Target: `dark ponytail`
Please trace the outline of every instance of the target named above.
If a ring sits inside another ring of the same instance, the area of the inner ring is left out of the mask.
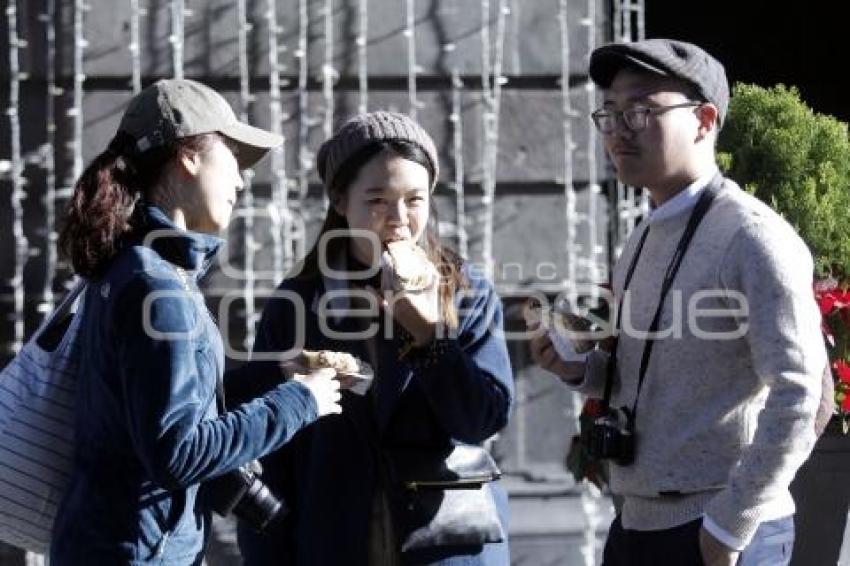
[[[117,253],[120,239],[131,229],[130,220],[138,194],[132,189],[132,169],[124,158],[113,148],[109,148],[94,159],[88,166],[77,181],[69,204],[65,223],[59,237],[59,249],[71,262],[76,273],[88,279],[101,275],[104,267]]]
[[[121,249],[122,242],[129,233],[139,228],[141,218],[134,213],[137,202],[142,198],[156,200],[151,191],[159,182],[168,162],[183,151],[201,153],[210,149],[217,139],[231,146],[226,138],[215,132],[182,138],[168,144],[148,150],[131,158],[135,141],[131,136],[119,131],[106,149],[91,162],[77,181],[67,211],[64,225],[59,235],[59,249],[71,262],[76,273],[87,278],[96,278],[103,275],[109,263]]]

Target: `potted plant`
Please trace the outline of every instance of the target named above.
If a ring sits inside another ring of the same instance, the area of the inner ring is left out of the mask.
[[[835,382],[835,413],[810,458],[797,474],[791,489],[797,505],[795,546],[792,564],[835,564],[838,560],[845,528],[850,496],[850,435],[846,435],[850,421],[850,259],[850,142],[847,125],[832,117],[813,112],[801,99],[798,90],[779,85],[770,89],[741,83],[734,88],[727,118],[718,143],[718,160],[725,174],[783,215],[807,243],[815,259],[816,279],[814,292],[824,318],[824,332]]]

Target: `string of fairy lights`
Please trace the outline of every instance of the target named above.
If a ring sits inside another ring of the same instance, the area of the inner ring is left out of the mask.
[[[291,254],[286,254],[285,250],[292,249],[291,232],[284,227],[293,225],[291,219],[287,216],[288,210],[287,202],[288,192],[285,165],[285,144],[271,150],[271,198],[265,209],[271,225],[270,236],[272,240],[272,275],[274,281],[279,281],[288,267],[287,259],[292,262]],[[285,46],[278,43],[282,29],[278,21],[276,0],[267,0],[266,13],[268,36],[269,76],[269,109],[270,131],[283,136],[282,124],[284,117],[281,99],[281,89],[283,85],[281,73],[285,70],[280,62],[280,54],[285,51]],[[254,331],[246,328],[246,344]],[[243,206],[247,208],[254,205],[252,197],[251,203],[244,201]]]
[[[333,60],[334,55],[333,51],[334,47],[333,18],[333,0],[325,0],[323,12],[324,32],[324,61],[322,67],[322,91],[324,106],[324,112],[323,129],[324,139],[329,138],[333,134],[334,102],[334,83],[336,82],[337,74]]]
[[[41,163],[45,172],[45,191],[42,203],[45,211],[44,230],[46,235],[45,256],[45,273],[38,310],[42,317],[46,317],[53,309],[55,305],[53,286],[57,275],[58,261],[56,221],[57,220],[56,193],[57,189],[55,143],[56,138],[55,105],[56,97],[62,94],[57,86],[55,67],[56,51],[55,0],[45,0],[45,10],[39,17],[39,21],[44,24],[45,54],[46,71],[45,76],[46,87],[44,96],[45,110],[45,140],[41,147]]]
[[[258,317],[255,298],[256,280],[254,262],[256,252],[262,247],[255,237],[254,206],[253,182],[254,173],[253,169],[248,169],[243,172],[243,189],[240,206],[237,214],[241,217],[243,233],[243,249],[244,257],[239,279],[242,283],[242,293],[244,304],[243,316],[245,332],[244,347],[250,347],[254,340],[254,330]],[[250,122],[254,96],[251,91],[251,70],[249,65],[248,48],[249,35],[253,29],[253,25],[248,20],[246,0],[237,0],[237,35],[239,78],[239,117],[244,122]]]
[[[462,254],[470,253],[470,226],[480,227],[480,257],[489,274],[494,275],[493,236],[502,87],[508,80],[503,72],[506,28],[511,4],[506,0],[481,0],[481,88],[480,151],[482,198],[471,219],[467,215],[463,153],[463,101],[472,91],[464,90],[463,70],[453,63],[450,82],[452,111],[448,117],[451,134],[450,153],[455,165],[453,181],[446,184],[454,192],[455,214],[446,222]],[[292,251],[305,248],[307,204],[314,155],[310,143],[310,129],[319,122],[326,136],[334,126],[334,86],[339,77],[334,65],[334,16],[332,0],[323,1],[324,58],[320,74],[323,105],[321,118],[311,115],[309,49],[312,5],[308,0],[298,0],[297,45],[293,56],[296,65],[297,133],[293,140],[297,152],[296,169],[290,178],[285,171],[285,147],[275,151],[271,157],[271,204],[263,213],[270,218],[271,230],[274,277],[280,277],[292,263]],[[52,122],[54,113],[49,110],[45,145],[41,161],[49,176],[45,206],[50,229],[56,225],[56,201],[69,196],[74,181],[83,169],[83,107],[85,75],[85,14],[89,7],[84,0],[73,0],[73,87],[70,104],[65,110],[72,132],[68,144],[72,165],[60,187],[56,187],[54,153],[56,124]],[[588,209],[583,215],[578,212],[572,170],[573,143],[571,130],[565,126],[565,212],[567,232],[564,244],[568,252],[569,281],[592,273],[598,248],[594,227],[596,198],[588,198]],[[287,48],[281,44],[276,2],[267,0],[269,75],[269,113],[272,129],[281,132],[283,123],[291,118],[283,112],[281,90],[294,90],[281,75],[288,72],[278,58]],[[248,118],[255,95],[250,92],[251,74],[248,63],[248,38],[255,31],[248,17],[246,0],[236,1],[241,115]],[[422,71],[416,59],[416,1],[405,0],[402,33],[407,42],[408,112],[414,117],[424,106],[417,93],[417,75]],[[356,51],[358,110],[369,109],[368,44],[368,0],[356,0]],[[142,88],[142,50],[140,30],[147,15],[146,0],[128,0],[129,28],[130,89],[134,94]],[[169,0],[170,21],[168,38],[173,76],[184,75],[185,25],[190,13],[184,0]],[[60,93],[53,74],[56,66],[55,43],[56,0],[46,0],[44,21],[47,41],[47,109],[51,108]],[[48,269],[42,297],[42,310],[50,311],[57,263],[54,230],[47,245]],[[258,246],[252,214],[244,222],[246,272],[251,273],[253,258]],[[595,176],[594,152],[588,152],[589,191],[596,196],[600,190]],[[255,208],[251,179],[253,174],[248,171],[242,208]],[[251,289],[257,281],[248,275],[243,286],[248,299],[247,316],[252,316]],[[9,176],[22,181],[20,159],[12,154]],[[566,117],[571,114],[568,80],[562,80]],[[587,242],[578,242],[577,229],[581,222],[588,223]],[[19,297],[15,302],[16,321],[21,308]],[[10,74],[10,85],[19,83],[14,72]],[[456,45],[449,43],[441,47],[449,53]],[[590,100],[596,95],[590,86],[586,93]],[[16,57],[17,46],[11,46],[10,57]],[[632,19],[621,18],[622,30]],[[629,211],[623,211],[620,217],[629,220]],[[13,11],[17,2],[9,0],[8,5]],[[564,61],[568,60],[568,47],[563,50]],[[10,124],[16,113],[9,109]],[[620,200],[629,202],[629,192]]]
[[[613,231],[614,255],[619,255],[629,235],[640,219],[649,212],[649,198],[647,192],[616,182],[617,221]],[[644,0],[616,0],[614,4],[613,19],[614,39],[620,41],[633,41],[645,38]]]
[[[452,70],[452,105],[449,120],[452,125],[453,135],[452,142],[454,173],[452,187],[455,194],[455,203],[454,234],[456,238],[458,253],[463,257],[468,257],[469,253],[468,235],[466,223],[464,180],[463,139],[462,97],[463,85],[458,67],[454,66]]]
[[[6,12],[8,17],[9,61],[10,76],[9,85],[9,100],[6,113],[9,119],[11,177],[12,187],[10,203],[13,214],[12,233],[15,242],[14,267],[10,284],[13,290],[13,303],[15,313],[23,313],[24,304],[23,275],[29,247],[27,239],[24,234],[24,218],[23,201],[25,197],[23,172],[24,164],[21,152],[21,133],[19,108],[21,83],[27,76],[20,70],[19,51],[27,46],[26,40],[19,35],[17,25],[17,8],[15,0],[8,0]],[[21,347],[24,337],[24,320],[16,318],[13,322],[14,326],[11,349],[16,352]]]
[[[171,24],[171,33],[169,37],[169,42],[172,47],[172,57],[173,77],[178,79],[183,78],[184,62],[184,37],[186,9],[184,0],[170,0]]]
[[[368,61],[367,57],[368,35],[368,0],[358,0],[358,31],[355,41],[357,49],[358,89],[359,96],[358,107],[358,113],[364,113],[368,111]]]
[[[408,114],[413,120],[417,120],[418,114],[421,105],[417,95],[417,74],[416,51],[415,18],[415,11],[416,9],[415,0],[405,0],[405,27],[402,33],[406,39],[407,57],[407,76],[408,98]]]
[[[492,44],[490,38],[490,0],[482,0],[480,34],[482,47],[481,51],[482,113],[482,190],[483,194],[481,200],[483,220],[481,262],[488,277],[492,279],[495,273],[495,260],[493,246],[496,181],[497,175],[499,126],[501,95],[501,88],[508,80],[502,73],[506,19],[510,11],[505,0],[497,0],[496,21],[496,37]]]
[[[285,146],[271,154],[271,206],[263,212],[270,218],[273,258],[273,274],[278,279],[292,263],[292,251],[305,248],[305,221],[313,160],[309,131],[319,122],[326,137],[334,127],[334,87],[340,76],[334,65],[334,1],[323,0],[324,57],[321,68],[322,117],[312,116],[310,102],[310,38],[312,2],[298,0],[297,45],[293,55],[297,69],[285,69],[278,56],[287,49],[281,44],[276,2],[267,0],[269,75],[268,111],[272,129],[282,133],[282,124],[292,118],[283,111],[281,90],[294,90],[282,74],[296,71],[297,134],[292,141],[297,149],[296,169],[289,178],[285,170]],[[481,60],[480,121],[481,204],[468,219],[463,156],[463,101],[474,91],[464,90],[463,70],[454,62],[450,71],[451,111],[448,117],[454,178],[445,185],[453,191],[455,215],[446,222],[462,254],[470,253],[470,227],[480,228],[480,259],[492,277],[495,264],[493,241],[502,88],[508,80],[503,72],[506,28],[512,5],[508,0],[481,0]],[[45,0],[44,25],[46,46],[46,142],[41,148],[40,162],[48,177],[44,203],[49,235],[45,256],[48,264],[39,309],[50,311],[58,262],[55,248],[56,202],[69,196],[74,180],[83,170],[83,111],[86,39],[85,28],[86,0],[73,0],[73,78],[69,104],[65,109],[71,131],[67,144],[72,164],[57,187],[55,152],[57,127],[54,121],[57,100],[62,93],[55,78],[57,6],[55,0]],[[567,281],[598,280],[597,204],[601,190],[596,174],[596,151],[587,151],[588,193],[585,210],[579,212],[573,160],[575,151],[574,126],[589,130],[590,144],[596,144],[595,131],[579,123],[571,105],[567,2],[559,2],[563,50],[561,77],[564,123],[563,143]],[[17,66],[18,51],[24,43],[16,24],[16,0],[6,1],[10,43],[9,118],[12,152],[6,174],[13,182],[11,206],[21,220],[23,182],[17,95],[22,75]],[[247,0],[237,0],[237,50],[239,66],[240,107],[243,118],[249,118],[255,95],[250,91],[252,75],[248,60],[249,38],[255,30],[247,12]],[[416,0],[404,0],[402,35],[406,38],[408,112],[414,117],[423,107],[417,93],[417,75],[422,72],[416,57]],[[358,110],[369,109],[368,0],[357,0],[355,33]],[[147,14],[146,0],[128,0],[130,89],[134,94],[142,88],[142,50],[140,29]],[[169,0],[171,67],[174,76],[183,76],[187,10],[185,0]],[[617,238],[621,242],[645,209],[646,199],[631,188],[620,186]],[[639,37],[642,29],[642,2],[617,2],[615,32],[619,38]],[[259,245],[252,214],[243,221],[245,245],[247,316],[252,317],[253,257]],[[595,7],[589,3],[582,25],[588,39],[587,50],[593,47]],[[266,204],[254,202],[251,171],[247,173],[243,209]],[[21,285],[14,285],[18,293],[14,300],[16,322],[21,319]],[[591,82],[584,87],[589,106],[597,96]],[[21,249],[28,250],[22,230],[13,222]],[[16,253],[17,263],[26,263],[29,251]],[[12,281],[18,283],[23,267],[17,265]],[[19,347],[21,333],[19,321],[13,348]],[[451,53],[456,46],[450,42],[440,48]]]

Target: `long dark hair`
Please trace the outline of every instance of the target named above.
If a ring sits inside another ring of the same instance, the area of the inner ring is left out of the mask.
[[[295,269],[295,279],[317,279],[321,274],[319,263],[319,242],[324,234],[332,230],[346,230],[349,226],[346,218],[338,212],[333,204],[345,195],[362,167],[371,159],[384,151],[389,151],[403,158],[422,165],[428,172],[430,187],[435,183],[435,168],[428,156],[417,144],[403,140],[382,140],[372,142],[362,147],[344,162],[339,168],[328,191],[331,204],[317,238],[316,242],[300,264]],[[469,284],[461,270],[463,260],[455,252],[441,243],[439,235],[437,213],[433,198],[429,202],[429,219],[425,229],[425,250],[430,260],[437,268],[440,274],[439,301],[442,320],[447,327],[454,328],[458,326],[458,316],[454,301],[455,293],[462,288],[467,288]],[[349,243],[348,238],[331,238],[325,248],[327,254],[332,257],[344,252]]]
[[[59,238],[59,248],[64,256],[70,260],[76,273],[87,278],[97,278],[103,275],[109,263],[120,250],[127,236],[139,228],[140,218],[134,211],[140,198],[153,198],[151,192],[160,181],[168,163],[182,152],[202,153],[212,147],[213,142],[225,139],[218,133],[203,134],[180,139],[170,144],[151,149],[139,155],[129,157],[134,139],[120,131],[111,142],[106,150],[93,159],[76,182]]]

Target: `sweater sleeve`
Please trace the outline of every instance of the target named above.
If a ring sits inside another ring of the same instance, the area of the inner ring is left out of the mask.
[[[748,544],[761,521],[761,510],[772,500],[785,494],[798,468],[808,456],[816,439],[813,425],[821,391],[821,376],[827,359],[820,329],[820,314],[814,299],[812,287],[813,262],[808,249],[790,227],[759,217],[740,228],[732,240],[720,269],[721,284],[725,289],[742,293],[748,308],[746,337],[754,370],[768,391],[764,407],[759,414],[751,444],[745,447],[738,466],[731,472],[727,486],[708,503],[706,514],[716,526],[739,542],[739,549]]]
[[[607,351],[596,349],[588,353],[586,361],[585,372],[582,380],[574,384],[567,384],[572,388],[588,397],[592,398],[601,399],[604,393],[605,380],[606,380],[610,355]],[[612,391],[615,392],[617,388],[616,382]]]
[[[127,285],[116,299],[116,342],[119,359],[127,361],[121,372],[121,395],[130,438],[136,453],[149,475],[166,489],[180,488],[230,471],[281,446],[299,430],[317,418],[316,405],[308,389],[297,383],[280,384],[263,396],[226,413],[210,418],[215,392],[217,370],[209,344],[198,335],[203,324],[199,307],[177,282],[166,279],[139,278]]]
[[[450,436],[464,442],[476,443],[484,440],[506,426],[514,395],[513,376],[504,335],[502,304],[489,282],[471,275],[471,288],[465,292],[459,302],[460,326],[457,338],[444,340],[443,351],[437,360],[414,371],[419,383],[435,413]]]

